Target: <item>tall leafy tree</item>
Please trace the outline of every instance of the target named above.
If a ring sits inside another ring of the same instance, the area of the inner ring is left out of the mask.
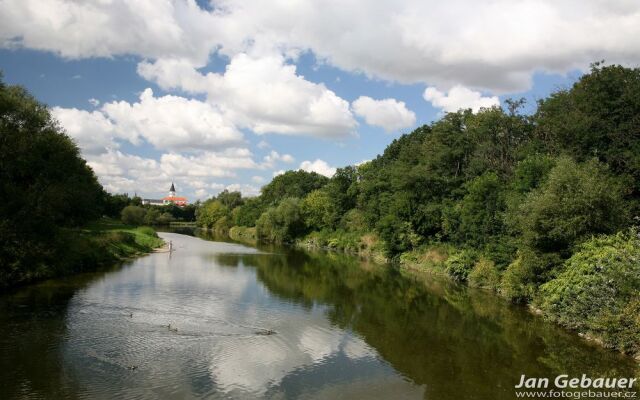
[[[302,169],[297,171],[288,171],[283,174],[277,176],[268,184],[261,189],[261,197],[263,202],[268,205],[274,205],[286,198],[303,198],[309,193],[326,185],[329,179],[321,175],[314,172],[307,172]]]
[[[102,201],[104,193],[93,172],[79,154],[79,149],[52,117],[47,107],[36,100],[21,87],[5,85],[0,79],[0,196],[3,200],[0,205],[0,263],[3,275],[8,275],[25,273],[25,269],[36,268],[56,251],[55,243],[60,228],[79,226],[99,216],[102,211]]]

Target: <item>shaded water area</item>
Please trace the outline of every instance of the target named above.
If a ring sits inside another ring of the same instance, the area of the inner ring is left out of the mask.
[[[380,266],[342,254],[307,252],[279,247],[253,247],[172,233],[160,234],[172,242],[176,252],[152,254],[105,271],[47,282],[0,295],[0,398],[106,398],[371,399],[512,399],[521,374],[536,377],[553,377],[559,374],[625,377],[637,375],[637,366],[632,360],[588,344],[581,339],[483,291],[475,291],[426,275],[409,274],[388,266]]]

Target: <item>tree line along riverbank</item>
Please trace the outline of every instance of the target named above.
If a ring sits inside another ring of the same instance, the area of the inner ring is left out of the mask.
[[[161,245],[162,241],[152,228],[127,226],[107,217],[119,217],[123,207],[122,196],[113,196],[105,191],[84,159],[80,157],[78,148],[52,117],[47,107],[39,102],[21,87],[5,85],[0,78],[0,198],[0,290],[44,279],[92,270],[150,250]]]
[[[531,106],[520,100],[506,100],[504,108],[493,107],[474,113],[467,109],[448,114],[395,140],[374,160],[338,169],[331,178],[303,171],[289,171],[273,178],[256,197],[244,198],[237,192],[225,191],[200,205],[196,213],[198,225],[244,240],[301,244],[381,257],[411,267],[442,273],[459,282],[491,290],[513,302],[529,304],[549,320],[570,328],[611,348],[633,355],[640,355],[640,242],[637,225],[640,214],[640,69],[597,63],[571,87],[559,90]]]
[[[492,290],[510,300],[535,306],[546,318],[602,342],[604,346],[630,354],[640,354],[640,249],[637,224],[640,213],[640,69],[597,63],[570,88],[559,90],[532,107],[521,100],[506,100],[504,108],[494,107],[479,111],[461,110],[395,139],[379,157],[359,165],[340,168],[331,178],[299,170],[277,175],[256,197],[244,198],[237,192],[226,191],[190,209],[200,226],[251,240],[329,248],[383,258],[409,266],[440,272],[460,282]],[[168,214],[138,210],[137,199],[106,193],[72,141],[51,116],[47,108],[21,88],[0,83],[0,185],[3,201],[0,206],[0,286],[4,287],[82,270],[161,244],[147,228],[118,227],[102,217],[122,218],[133,224],[169,219]]]

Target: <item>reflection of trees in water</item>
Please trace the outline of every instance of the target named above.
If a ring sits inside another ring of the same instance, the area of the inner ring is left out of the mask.
[[[398,371],[418,384],[426,384],[426,398],[466,398],[472,393],[477,398],[513,398],[513,388],[521,374],[542,377],[565,373],[579,376],[584,373],[594,376],[633,376],[633,364],[628,360],[603,350],[589,347],[576,337],[527,313],[524,309],[512,306],[484,291],[472,290],[441,280],[406,274],[389,267],[361,268],[357,258],[333,253],[309,253],[298,251],[283,251],[281,247],[278,254],[262,255],[225,255],[218,258],[219,263],[231,266],[241,264],[256,267],[258,279],[275,295],[287,300],[293,300],[307,307],[318,301],[329,306],[328,317],[334,325],[356,332]]]
[[[85,287],[106,273],[107,269],[100,272],[80,275],[47,282],[23,288],[0,297],[0,372],[0,383],[2,398],[74,398],[80,390],[61,367],[63,342],[66,332],[68,305],[77,290]],[[118,270],[119,265],[107,270]]]

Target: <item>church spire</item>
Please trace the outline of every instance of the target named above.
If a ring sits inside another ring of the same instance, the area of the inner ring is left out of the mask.
[[[172,181],[171,187],[169,193],[171,197],[175,197],[176,192],[175,189],[173,182]]]

